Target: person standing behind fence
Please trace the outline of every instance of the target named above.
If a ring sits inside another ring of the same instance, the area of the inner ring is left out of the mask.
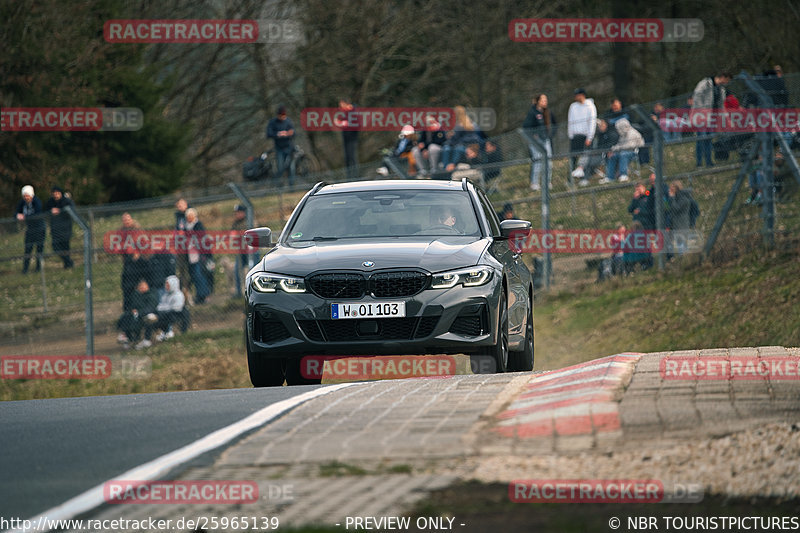
[[[292,122],[287,116],[287,111],[285,106],[281,105],[277,107],[276,116],[269,121],[266,131],[266,138],[274,140],[274,146],[276,154],[277,170],[277,178],[281,179],[284,173],[288,168],[288,181],[290,188],[294,183],[294,165],[292,160],[295,148],[294,142],[295,130]]]
[[[57,253],[62,259],[64,269],[69,269],[73,267],[73,262],[70,256],[70,241],[72,234],[72,218],[64,209],[68,206],[74,208],[74,204],[71,198],[64,194],[63,189],[58,186],[54,186],[51,190],[51,196],[45,205],[45,211],[50,212],[50,226],[53,252]]]
[[[358,129],[346,119],[337,122],[336,126],[342,129],[342,134],[345,162],[348,180],[354,180],[358,178],[359,171],[358,168],[358,157],[357,150],[359,133]],[[345,116],[354,111],[356,106],[352,103],[352,99],[348,98],[339,98],[339,110],[344,112]]]
[[[236,254],[235,260],[234,275],[234,281],[237,295],[241,295],[242,287],[242,275],[241,270],[244,268],[246,272],[250,267],[250,255],[246,253]],[[238,204],[234,208],[234,219],[231,228],[237,235],[243,235],[248,228],[246,216],[247,210],[244,205]]]
[[[522,127],[534,138],[544,145],[546,151],[548,164],[548,171],[552,177],[552,139],[556,134],[557,121],[548,106],[548,97],[544,93],[536,95],[525,119]],[[530,144],[529,149],[532,160],[530,176],[530,189],[536,191],[541,190],[540,178],[544,165],[542,164],[543,154],[534,146]]]
[[[669,206],[671,226],[670,227],[670,234],[673,253],[682,254],[687,251],[687,247],[688,231],[691,227],[691,211],[694,200],[689,192],[683,189],[682,183],[678,180],[674,180],[669,187]]]
[[[188,290],[191,286],[190,279],[188,261],[185,251],[179,250],[175,257],[175,267],[176,273],[183,287]],[[183,198],[179,198],[175,204],[175,230],[178,232],[186,232],[186,211],[189,207],[187,201]]]
[[[642,225],[643,229],[651,230],[655,228],[654,215],[648,192],[643,182],[638,182],[635,186],[633,197],[628,207],[628,211],[632,216],[634,222],[638,222]]]
[[[35,195],[34,188],[30,185],[26,185],[21,189],[22,198],[17,205],[16,212],[16,216],[17,220],[25,222],[26,226],[24,245],[23,273],[27,273],[29,269],[29,264],[34,246],[37,250],[36,257],[36,265],[35,270],[40,272],[46,229],[45,222],[43,216],[43,209],[41,201]]]
[[[586,92],[583,88],[579,88],[574,91],[575,101],[570,105],[568,113],[568,136],[570,140],[570,149],[573,154],[571,166],[575,167],[571,174],[571,178],[579,178],[581,187],[589,184],[588,180],[584,178],[584,169],[588,159],[584,152],[591,148],[596,129],[597,111],[593,99],[586,97]]]
[[[723,108],[726,95],[725,87],[730,81],[732,77],[726,70],[713,77],[707,77],[698,82],[692,94],[692,111],[703,110],[709,111]],[[712,143],[711,139],[703,139],[696,142],[696,166],[701,167],[704,159],[707,167],[713,167],[712,156]],[[708,131],[697,131],[698,135],[704,135],[712,132]]]
[[[136,248],[126,248],[123,252],[123,264],[121,276],[121,287],[123,298],[123,311],[129,311],[131,308],[131,297],[137,285],[141,279],[149,280],[149,274],[146,270],[147,264],[141,258],[141,253]],[[126,233],[134,233],[140,230],[140,226],[129,213],[123,213],[122,218],[122,225],[120,231],[123,242],[126,242]],[[135,235],[132,241],[135,242]]]
[[[616,173],[619,169],[619,181],[624,182],[628,181],[627,171],[629,163],[635,158],[636,154],[635,150],[644,146],[645,142],[642,136],[630,123],[626,118],[620,118],[616,124],[616,129],[619,136],[619,140],[611,149],[606,166],[607,180],[612,181],[616,180]]]
[[[203,304],[211,291],[206,264],[210,259],[210,254],[202,246],[202,240],[205,233],[205,229],[201,221],[199,221],[197,211],[190,207],[186,212],[186,226],[187,232],[192,238],[189,239],[190,244],[187,251],[190,276],[194,285],[196,290],[195,299],[195,304]],[[193,243],[200,243],[199,247],[195,247]]]

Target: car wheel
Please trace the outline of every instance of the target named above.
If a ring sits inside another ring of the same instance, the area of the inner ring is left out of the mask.
[[[255,352],[251,351],[248,340],[245,336],[245,342],[247,354],[248,368],[251,382],[254,387],[274,387],[283,385],[285,378],[285,360],[281,358],[269,358],[262,356]]]
[[[533,316],[533,302],[531,298],[529,304],[528,315],[526,321],[526,333],[524,343],[524,349],[521,351],[510,352],[510,370],[515,371],[532,371],[534,363],[534,339]]]
[[[504,291],[500,298],[498,314],[498,328],[497,343],[487,350],[486,354],[492,357],[495,373],[502,373],[507,371],[509,353],[508,348],[508,312],[507,299]]]
[[[286,365],[286,379],[287,385],[312,385],[321,383],[321,378],[306,378],[301,371],[301,366],[302,358],[297,357],[293,358],[288,358]]]

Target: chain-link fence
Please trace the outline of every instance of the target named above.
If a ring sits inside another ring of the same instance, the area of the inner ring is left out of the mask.
[[[183,336],[190,351],[198,349],[220,332],[239,353],[243,353],[242,337],[243,303],[238,295],[245,268],[237,268],[238,252],[218,250],[210,257],[197,258],[189,249],[179,254],[145,253],[136,258],[110,246],[109,235],[119,235],[125,213],[133,220],[125,223],[146,232],[174,232],[180,221],[176,217],[177,194],[160,198],[90,207],[76,206],[67,252],[61,237],[54,250],[51,214],[38,215],[39,220],[0,219],[0,316],[0,354],[41,354],[120,353],[140,345],[146,328],[124,340],[126,319],[139,279],[146,279],[157,300],[165,293],[165,280],[173,274],[179,277],[189,313],[171,324],[174,335]],[[642,182],[646,193],[655,196],[657,187],[649,179],[653,173],[661,176],[662,229],[671,228],[669,183],[678,179],[697,204],[687,253],[678,253],[668,246],[651,256],[652,267],[689,265],[702,258],[721,259],[762,244],[778,245],[795,241],[800,219],[797,198],[798,180],[789,148],[797,135],[716,133],[708,136],[714,149],[714,166],[697,168],[695,155],[698,138],[693,132],[674,133],[661,140],[647,120],[655,102],[622,109],[643,133],[646,143],[634,153],[627,171],[628,181],[601,181],[608,170],[607,150],[590,152],[596,167],[584,173],[589,185],[583,187],[573,173],[565,124],[557,130],[553,145],[551,189],[531,190],[532,153],[529,139],[518,130],[490,138],[499,154],[476,169],[498,211],[510,203],[514,217],[531,220],[535,229],[613,231],[622,223],[629,228],[635,215],[631,206],[637,183]],[[184,191],[184,198],[208,233],[264,225],[280,231],[297,202],[313,182],[346,180],[346,169],[308,175],[291,189],[271,181]],[[531,268],[537,255],[550,270],[544,281],[555,285],[597,279],[612,252],[526,253]],[[789,107],[800,107],[800,75],[785,76]],[[375,179],[381,161],[360,164],[361,179]],[[741,98],[754,91],[739,77],[728,86]],[[170,324],[157,322],[152,325],[151,343],[170,331]],[[679,108],[686,102],[687,94],[660,101],[666,109]],[[771,173],[773,187],[762,186],[749,188],[750,180]],[[27,251],[29,266],[23,274]],[[31,231],[31,224],[45,227]],[[235,205],[244,206],[238,215]]]

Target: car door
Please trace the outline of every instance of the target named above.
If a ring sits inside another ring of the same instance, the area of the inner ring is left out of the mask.
[[[520,267],[525,268],[519,253],[511,249],[508,240],[501,239],[500,222],[494,209],[482,191],[476,189],[481,209],[489,225],[493,240],[489,248],[490,253],[501,263],[508,282],[509,339],[509,344],[514,347],[524,341],[525,332],[524,327],[527,314],[527,289],[520,274]]]

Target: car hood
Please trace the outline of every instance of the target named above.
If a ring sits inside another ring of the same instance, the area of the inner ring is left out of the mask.
[[[328,242],[304,243],[295,243],[290,246],[279,245],[268,253],[261,262],[264,271],[288,275],[305,276],[318,270],[352,270],[373,271],[397,268],[421,268],[430,272],[436,272],[476,265],[491,241],[487,238],[465,237],[453,237],[449,237],[387,240],[378,242],[351,239]],[[362,264],[367,260],[375,264],[368,268]]]

